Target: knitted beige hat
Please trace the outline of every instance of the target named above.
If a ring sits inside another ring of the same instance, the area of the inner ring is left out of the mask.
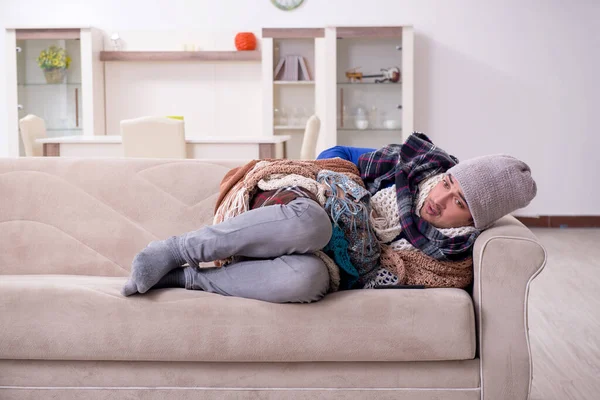
[[[535,196],[537,191],[536,184],[531,175],[531,170],[527,164],[511,156],[499,154],[479,157],[461,162],[448,170],[447,173],[452,175],[459,182],[474,220],[474,226],[478,229],[484,229],[503,216],[528,205]]]

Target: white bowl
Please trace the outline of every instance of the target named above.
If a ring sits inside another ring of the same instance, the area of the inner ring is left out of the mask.
[[[369,122],[366,120],[356,120],[355,123],[356,127],[361,130],[364,130],[368,128]]]
[[[386,129],[397,129],[400,125],[398,121],[394,120],[387,120],[383,122]]]

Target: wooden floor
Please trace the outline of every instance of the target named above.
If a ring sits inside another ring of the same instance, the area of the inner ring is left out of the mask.
[[[593,400],[600,399],[600,229],[557,229],[536,228],[532,230],[547,250],[548,260],[545,269],[530,285],[529,320],[531,347],[533,362],[533,382],[531,400]]]

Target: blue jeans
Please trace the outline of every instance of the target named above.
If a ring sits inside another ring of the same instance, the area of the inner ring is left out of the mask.
[[[315,201],[305,198],[298,198],[286,205],[274,205],[251,210],[216,225],[210,226],[173,238],[181,256],[192,268],[185,268],[186,289],[207,291],[224,295],[248,298],[280,303],[287,302],[309,302],[318,300],[326,294],[329,286],[329,276],[327,268],[321,259],[311,253],[323,248],[331,238],[332,230],[331,223],[325,210]],[[197,268],[199,263],[228,258],[230,256],[241,256],[244,260],[219,268]]]

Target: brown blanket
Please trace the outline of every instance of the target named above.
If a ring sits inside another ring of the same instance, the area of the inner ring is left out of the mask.
[[[392,250],[388,245],[381,245],[381,263],[382,267],[399,277],[399,284],[412,285],[423,285],[429,288],[447,288],[451,287],[460,288],[465,288],[473,281],[473,259],[470,257],[462,261],[440,261],[426,255],[419,251],[398,251]]]

